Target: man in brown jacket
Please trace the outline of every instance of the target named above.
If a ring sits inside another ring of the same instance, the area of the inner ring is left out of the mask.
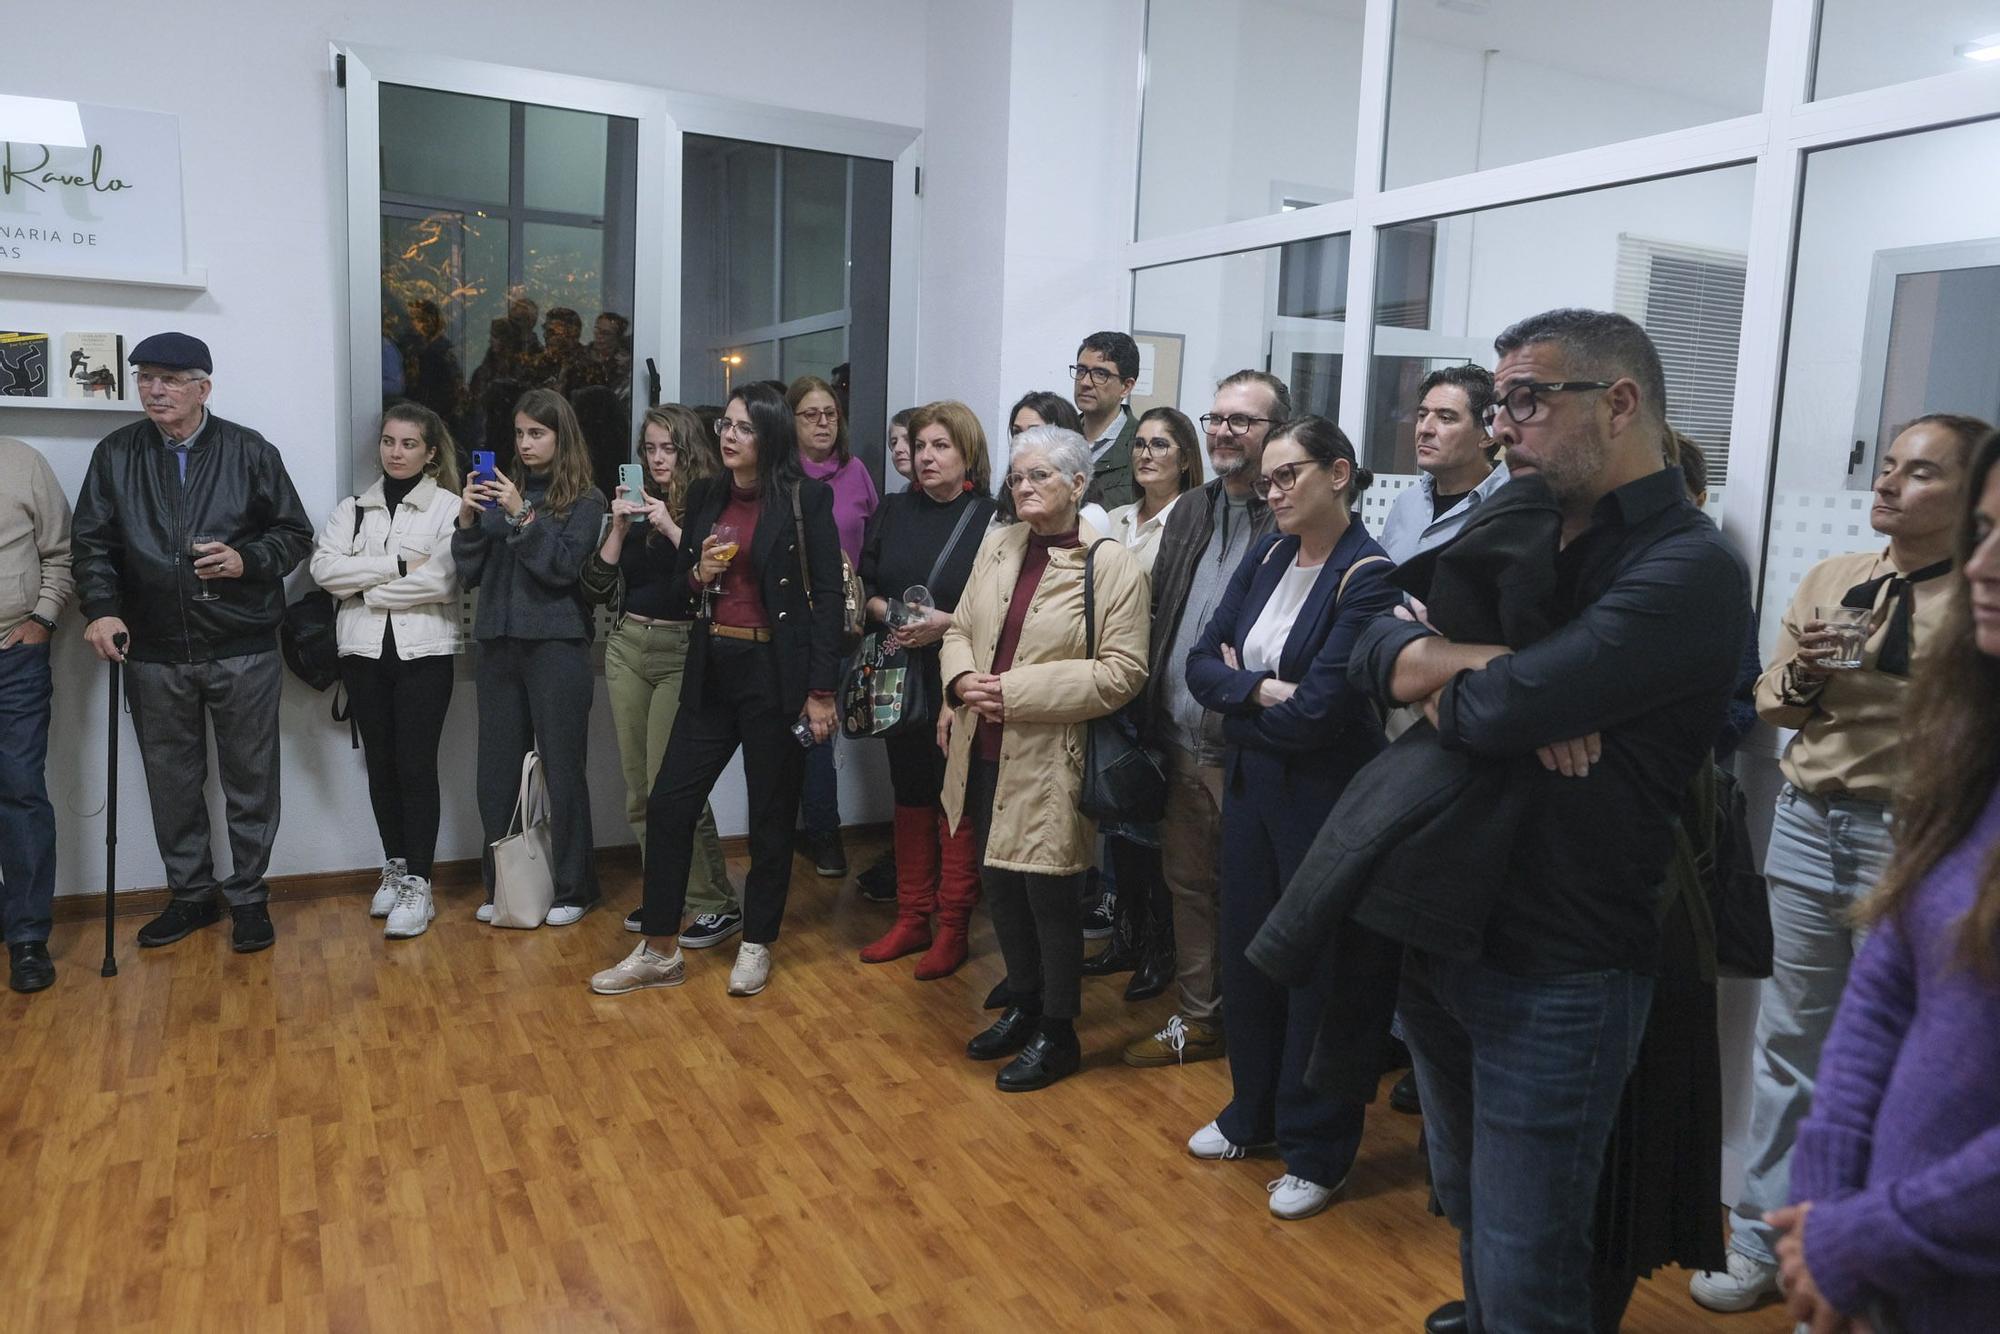
[[[69,504],[47,460],[22,441],[0,437],[0,915],[10,956],[10,985],[15,992],[35,992],[51,985],[56,974],[46,946],[52,918],[56,845],[54,813],[47,793],[45,770],[52,701],[51,641],[57,622],[72,593]]]

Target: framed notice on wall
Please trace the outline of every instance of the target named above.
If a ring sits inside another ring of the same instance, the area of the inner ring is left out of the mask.
[[[173,279],[186,275],[178,120],[171,114],[75,103],[82,144],[0,141],[0,276],[9,273],[120,280]]]
[[[1184,337],[1180,334],[1136,331],[1132,335],[1140,352],[1140,367],[1138,379],[1129,398],[1129,404],[1136,417],[1156,406],[1179,407]]]

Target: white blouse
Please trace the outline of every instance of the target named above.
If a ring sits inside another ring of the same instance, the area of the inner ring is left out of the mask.
[[[1108,517],[1112,530],[1108,535],[1117,537],[1138,560],[1142,569],[1150,575],[1166,519],[1181,497],[1177,494],[1150,518],[1143,520],[1138,518],[1139,502],[1133,502],[1111,511]]]
[[[1324,566],[1301,567],[1295,559],[1282,575],[1241,646],[1239,656],[1244,670],[1277,672],[1285,646],[1298,616]]]

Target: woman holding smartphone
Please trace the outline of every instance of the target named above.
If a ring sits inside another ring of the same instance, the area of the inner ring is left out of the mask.
[[[457,573],[450,546],[460,504],[455,445],[441,417],[422,405],[405,402],[384,413],[378,446],[382,475],[363,492],[338,504],[319,533],[309,567],[315,583],[339,600],[335,632],[342,678],[363,746],[370,796],[385,859],[370,916],[386,918],[385,937],[402,939],[423,934],[434,916],[431,879],[440,819],[437,751],[453,687],[453,656],[459,644]]]
[[[505,471],[476,470],[463,492],[450,550],[466,586],[480,589],[474,627],[479,725],[477,788],[487,850],[482,858],[487,900],[477,913],[479,921],[493,920],[494,867],[490,845],[507,833],[518,794],[523,758],[538,748],[549,789],[556,897],[544,920],[554,926],[573,924],[598,901],[586,769],[588,722],[593,686],[588,647],[593,625],[578,581],[608,507],[593,482],[590,454],[570,405],[555,391],[535,388],[516,402],[514,457]]]
[[[627,796],[626,813],[644,856],[646,803],[676,717],[692,625],[683,608],[678,615],[668,592],[674,576],[689,484],[721,472],[710,431],[689,407],[668,403],[645,413],[639,444],[640,464],[625,465],[627,480],[617,488],[603,542],[586,563],[582,582],[587,600],[613,606],[616,621],[605,648],[605,680],[618,740]],[[728,880],[712,813],[705,804],[696,831],[687,902],[694,920],[679,942],[693,949],[716,945],[741,929],[742,917]],[[627,931],[641,930],[641,910],[636,908],[624,919]]]
[[[682,928],[696,825],[716,781],[739,748],[744,754],[751,864],[743,892],[743,937],[729,981],[730,995],[754,996],[767,985],[790,882],[792,829],[804,780],[807,747],[825,742],[834,731],[841,607],[840,549],[831,488],[800,473],[793,413],[784,397],[757,382],[736,388],[716,425],[724,475],[691,484],[676,573],[669,587],[669,611],[697,614],[683,677],[681,704],[648,805],[642,941],[624,960],[590,979],[593,991],[610,995],[682,983],[685,964],[676,940]]]

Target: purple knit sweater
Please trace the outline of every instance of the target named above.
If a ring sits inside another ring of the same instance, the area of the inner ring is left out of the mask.
[[[1967,969],[1956,955],[1960,921],[1974,902],[1978,879],[2000,836],[2000,787],[1996,789],[1968,837],[1930,872],[1899,916],[1874,931],[1856,962],[1822,1057],[1814,1104],[1799,1133],[1790,1182],[1794,1200],[1816,1203],[1806,1225],[1805,1256],[1821,1292],[1841,1311],[1859,1315],[1881,1300],[1910,1333],[2000,1328],[2000,985]]]
[[[823,462],[814,462],[801,451],[799,458],[804,475],[829,483],[834,493],[834,515],[842,549],[854,567],[859,568],[866,525],[880,503],[873,479],[866,466],[857,456],[842,465],[835,456]]]

